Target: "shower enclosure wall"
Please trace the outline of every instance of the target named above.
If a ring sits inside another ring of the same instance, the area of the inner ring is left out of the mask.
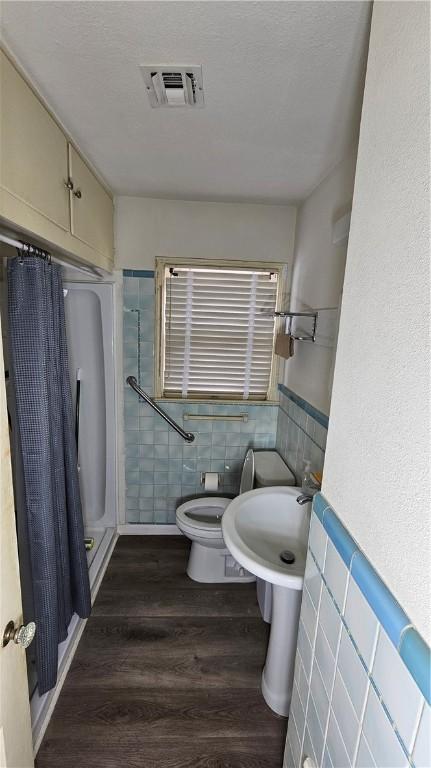
[[[110,538],[116,523],[116,464],[114,372],[113,285],[107,284],[64,282],[64,289],[72,399],[76,406],[76,430],[78,449],[78,461],[82,504],[86,537],[94,539],[94,544],[88,553],[91,582],[92,570],[91,565],[98,556],[99,550]]]

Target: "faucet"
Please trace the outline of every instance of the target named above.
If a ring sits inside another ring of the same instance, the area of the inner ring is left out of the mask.
[[[313,497],[312,495],[304,494],[300,494],[297,498],[296,500],[299,505],[303,505],[312,501]]]

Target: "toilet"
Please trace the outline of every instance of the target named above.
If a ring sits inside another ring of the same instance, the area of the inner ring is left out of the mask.
[[[176,509],[176,518],[177,526],[192,543],[187,569],[188,576],[195,581],[207,583],[238,582],[251,582],[257,579],[237,563],[225,546],[222,534],[221,521],[222,515],[232,499],[223,497],[203,496],[183,503]],[[248,449],[243,464],[239,494],[244,493],[256,487],[264,487],[286,485],[295,485],[295,477],[276,451],[255,451]]]

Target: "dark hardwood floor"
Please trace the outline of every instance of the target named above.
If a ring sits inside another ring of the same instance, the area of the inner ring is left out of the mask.
[[[185,573],[190,542],[182,537],[123,536],[119,539],[36,761],[36,768],[281,768],[287,721],[274,715],[264,703],[260,690],[260,676],[266,653],[267,629],[258,612],[254,585],[204,585],[191,581]]]

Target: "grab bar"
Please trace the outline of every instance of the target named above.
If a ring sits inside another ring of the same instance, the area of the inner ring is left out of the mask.
[[[192,433],[184,431],[176,422],[157,405],[153,399],[140,388],[134,376],[129,376],[126,380],[127,384],[149,405],[155,410],[157,414],[163,418],[184,440],[190,443],[194,441],[195,435]]]

